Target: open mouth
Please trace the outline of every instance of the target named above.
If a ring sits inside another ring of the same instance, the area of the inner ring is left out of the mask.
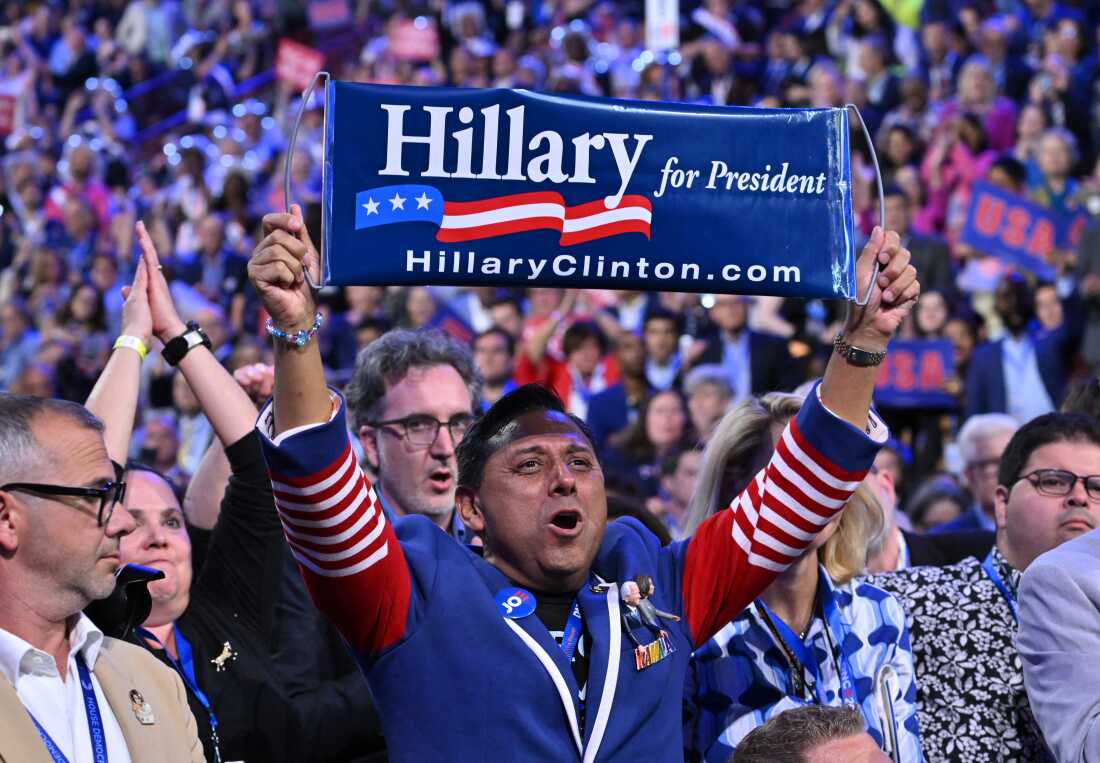
[[[573,535],[579,532],[579,527],[582,521],[580,512],[573,510],[564,510],[555,513],[551,518],[549,524],[553,528],[561,535]]]
[[[449,470],[441,469],[432,472],[429,476],[429,480],[437,489],[445,489],[449,488],[452,481],[452,475]]]

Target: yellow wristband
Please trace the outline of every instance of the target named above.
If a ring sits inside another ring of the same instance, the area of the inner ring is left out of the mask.
[[[147,349],[141,338],[130,335],[120,335],[116,340],[113,346],[116,349],[120,347],[130,348],[138,353],[141,360],[144,360],[147,354]]]

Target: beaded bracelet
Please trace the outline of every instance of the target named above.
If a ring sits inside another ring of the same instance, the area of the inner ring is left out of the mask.
[[[274,338],[295,346],[300,348],[306,345],[314,336],[317,333],[323,322],[323,315],[318,311],[315,315],[315,319],[313,324],[309,330],[301,329],[294,332],[287,332],[275,326],[271,318],[268,319],[265,327],[268,334]]]

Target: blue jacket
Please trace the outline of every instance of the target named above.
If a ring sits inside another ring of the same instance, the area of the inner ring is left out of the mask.
[[[378,703],[391,761],[537,762],[616,761],[666,763],[682,759],[681,692],[690,654],[742,609],[803,551],[815,532],[841,509],[870,466],[886,428],[874,418],[877,441],[828,412],[813,396],[784,434],[771,461],[733,505],[705,522],[691,540],[664,547],[638,523],[623,520],[609,525],[587,584],[577,594],[590,649],[586,707],[582,709],[569,660],[538,617],[505,618],[494,597],[514,584],[471,549],[457,544],[424,517],[412,516],[389,523],[349,447],[342,402],[331,421],[271,438],[271,405],[261,413],[260,424],[280,518],[318,608],[332,620],[356,655]],[[683,619],[663,622],[673,651],[645,669],[636,669],[635,643],[653,643],[657,635],[643,625],[625,632],[618,583],[641,574],[654,577],[654,605]]]

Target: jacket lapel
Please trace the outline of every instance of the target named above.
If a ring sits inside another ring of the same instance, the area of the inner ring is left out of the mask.
[[[34,724],[11,684],[5,678],[0,678],[0,761],[7,763],[53,763]]]
[[[592,763],[595,759],[607,728],[619,677],[622,640],[618,583],[608,583],[594,591],[592,586],[587,585],[580,591],[580,605],[586,628],[592,640],[586,696],[584,763]]]
[[[546,670],[556,689],[571,727],[571,732],[579,754],[583,751],[580,734],[578,694],[579,690],[570,664],[562,650],[539,619],[533,613],[525,617],[513,619],[500,615],[503,621],[515,634],[527,649],[531,651]],[[479,559],[474,565],[485,582],[490,594],[495,600],[498,593],[511,585],[507,578],[493,566]]]
[[[103,647],[100,651],[93,671],[98,681],[124,736],[133,763],[152,763],[153,759],[146,756],[154,752],[145,750],[149,737],[147,733],[143,734],[130,700],[130,691],[136,688],[136,683],[112,653],[111,646],[111,639],[105,639]]]

